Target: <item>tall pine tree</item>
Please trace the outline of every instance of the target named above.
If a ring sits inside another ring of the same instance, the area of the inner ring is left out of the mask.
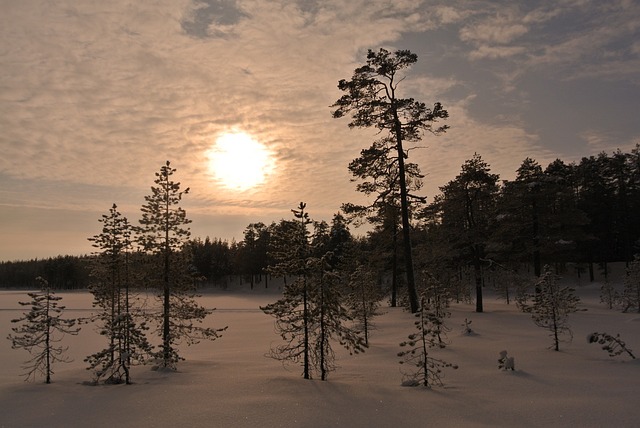
[[[151,195],[145,196],[146,203],[141,208],[142,216],[138,230],[138,239],[144,251],[154,257],[154,264],[148,273],[149,280],[159,291],[161,306],[160,314],[155,317],[159,326],[158,331],[162,341],[161,348],[157,355],[160,367],[175,369],[179,360],[183,359],[178,352],[178,345],[184,342],[188,345],[194,344],[204,339],[216,340],[227,327],[216,329],[199,326],[212,311],[201,306],[196,302],[194,279],[190,265],[190,254],[184,250],[190,236],[190,229],[186,226],[192,222],[186,216],[186,212],[180,205],[183,195],[189,193],[189,188],[182,191],[179,182],[173,181],[172,176],[176,171],[168,160],[155,175],[155,186],[151,187]]]
[[[337,88],[346,93],[331,106],[337,108],[333,113],[333,118],[340,118],[351,114],[350,127],[375,127],[381,131],[388,132],[395,149],[399,184],[403,239],[407,281],[411,312],[417,312],[419,308],[418,296],[415,285],[409,217],[409,196],[405,160],[409,157],[407,143],[419,141],[423,132],[427,131],[436,134],[445,132],[448,126],[433,127],[436,121],[448,118],[448,113],[440,103],[435,103],[433,108],[428,108],[425,103],[419,102],[411,98],[400,98],[398,87],[404,79],[402,72],[417,62],[417,55],[407,50],[399,50],[391,52],[381,48],[378,52],[368,51],[366,64],[355,69],[351,80],[340,79]]]

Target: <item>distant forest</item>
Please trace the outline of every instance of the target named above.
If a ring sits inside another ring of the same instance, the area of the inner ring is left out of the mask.
[[[600,269],[606,277],[608,264],[612,262],[631,262],[640,251],[640,144],[629,153],[617,152],[582,158],[579,163],[566,163],[558,159],[544,168],[530,157],[523,161],[514,180],[503,182],[477,154],[463,164],[459,176],[440,188],[440,193],[428,203],[424,198],[415,197],[411,203],[412,235],[416,269],[431,272],[437,277],[462,276],[478,262],[487,274],[497,269],[540,275],[541,266],[548,264],[561,273],[573,269],[594,278],[594,269]],[[289,222],[283,220],[269,224],[253,223],[246,226],[243,239],[238,242],[209,237],[192,239],[183,249],[191,262],[194,279],[198,284],[224,286],[230,275],[240,276],[254,287],[259,282],[263,288],[269,286],[268,267],[271,263],[272,239]],[[354,257],[372,267],[380,278],[390,278],[402,282],[402,254],[398,237],[400,232],[399,208],[391,204],[384,210],[356,209],[349,203],[343,205],[343,212],[335,215],[331,223],[319,222],[313,226],[349,246]],[[36,277],[43,277],[55,289],[85,289],[90,285],[92,256],[62,256],[24,261],[0,262],[0,288],[37,288]],[[369,222],[373,229],[364,237],[353,237],[348,226],[354,222]],[[419,191],[421,175],[417,175],[414,188]],[[138,254],[143,265],[144,255]]]

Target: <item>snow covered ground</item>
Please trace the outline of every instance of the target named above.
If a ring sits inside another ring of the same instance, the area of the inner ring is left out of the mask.
[[[389,308],[376,321],[377,329],[372,332],[370,350],[354,357],[338,351],[338,370],[330,373],[328,382],[302,380],[300,366],[283,367],[280,362],[264,357],[271,343],[278,343],[271,317],[260,312],[259,307],[275,300],[278,294],[263,291],[211,291],[200,299],[205,306],[218,308],[210,320],[212,327],[230,326],[221,339],[183,349],[186,359],[175,373],[151,371],[149,366],[135,367],[132,372],[133,385],[88,386],[82,383],[91,379],[82,358],[104,347],[103,338],[86,325],[78,336],[65,339],[74,362],[55,366],[52,384],[22,382],[20,365],[29,355],[23,350],[12,350],[6,336],[10,333],[11,321],[24,311],[16,302],[29,300],[24,291],[0,291],[0,427],[332,427],[606,427],[636,427],[640,422],[640,362],[625,355],[611,358],[596,344],[588,344],[585,338],[591,331],[619,333],[636,355],[640,355],[640,314],[607,310],[599,301],[599,283],[577,287],[583,308],[589,309],[569,316],[574,335],[573,342],[561,344],[561,352],[551,351],[548,332],[534,325],[530,316],[496,299],[487,291],[484,314],[475,314],[473,305],[454,304],[448,321],[450,346],[433,354],[459,365],[459,370],[446,370],[443,388],[402,387],[397,354],[400,342],[414,331],[412,316],[401,309]],[[87,316],[91,309],[91,295],[84,292],[60,292],[67,317]],[[515,357],[516,372],[498,371],[497,360],[502,349]],[[464,318],[470,318],[475,335],[462,334]]]

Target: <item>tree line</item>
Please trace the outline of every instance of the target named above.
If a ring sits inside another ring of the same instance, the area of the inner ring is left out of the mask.
[[[627,153],[618,150],[610,155],[603,152],[595,156],[583,157],[580,162],[567,163],[557,159],[544,168],[531,158],[526,158],[517,170],[515,179],[501,181],[479,154],[464,162],[457,177],[440,188],[440,193],[429,203],[415,200],[411,203],[413,247],[419,256],[418,265],[427,264],[440,270],[457,270],[460,265],[482,271],[487,267],[510,266],[514,269],[530,269],[539,277],[542,266],[547,263],[563,269],[570,263],[578,264],[593,281],[595,269],[600,268],[606,277],[610,262],[631,262],[640,249],[640,145]],[[269,275],[267,268],[272,262],[272,238],[282,226],[282,222],[263,223],[255,222],[246,227],[239,242],[207,237],[191,239],[186,247],[201,284],[223,285],[229,276],[238,275],[253,285],[259,282],[268,288]],[[43,259],[0,262],[0,286],[7,288],[37,288],[36,277],[45,278],[53,289],[83,289],[89,286],[91,255],[73,256],[66,255]],[[392,274],[394,262],[399,272],[402,256],[397,239],[402,228],[397,210],[391,202],[380,203],[377,210],[346,203],[334,219],[349,230],[349,223],[357,222],[364,212],[374,228],[364,238],[351,238],[360,241],[361,246],[373,249],[388,273]],[[418,187],[419,175],[415,174],[414,187]]]

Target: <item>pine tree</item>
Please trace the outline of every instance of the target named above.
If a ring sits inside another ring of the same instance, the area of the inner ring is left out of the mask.
[[[437,341],[437,346],[441,348],[446,347],[446,338],[447,332],[451,330],[444,322],[445,319],[450,317],[452,313],[448,310],[451,298],[447,287],[426,271],[421,271],[422,287],[422,295],[428,306],[431,325],[431,333]]]
[[[145,336],[146,327],[145,323],[137,324],[134,318],[135,312],[130,291],[130,272],[131,226],[118,210],[114,203],[108,215],[103,215],[99,221],[102,223],[102,232],[89,239],[98,250],[92,259],[92,282],[89,288],[94,296],[93,306],[100,312],[93,319],[98,322],[100,334],[108,338],[108,344],[104,349],[85,358],[89,365],[88,370],[94,370],[95,383],[104,378],[105,383],[131,383],[130,368],[132,363],[144,363],[150,354],[152,348]]]
[[[76,326],[77,320],[62,318],[65,307],[58,304],[62,297],[56,296],[54,292],[49,286],[49,282],[40,276],[35,279],[40,283],[41,291],[27,293],[31,298],[31,302],[18,302],[23,306],[31,306],[31,310],[20,318],[11,320],[12,323],[24,323],[11,329],[15,333],[8,336],[12,343],[12,349],[23,348],[31,354],[32,358],[23,365],[25,380],[35,379],[36,374],[41,373],[45,378],[45,383],[51,383],[51,375],[54,374],[52,367],[55,362],[71,362],[63,353],[69,348],[59,345],[64,335],[77,335],[80,329]]]
[[[378,52],[368,51],[366,64],[355,69],[351,80],[340,79],[337,88],[346,93],[331,106],[337,108],[333,113],[333,118],[340,118],[351,114],[350,127],[375,127],[381,131],[387,131],[394,145],[399,187],[405,262],[409,300],[412,313],[417,312],[419,303],[415,283],[410,232],[409,203],[409,196],[405,160],[408,156],[409,149],[406,145],[420,140],[423,132],[427,131],[437,135],[446,131],[448,126],[433,127],[436,121],[448,118],[448,113],[438,101],[432,108],[427,108],[425,104],[410,98],[399,98],[398,86],[405,78],[400,74],[417,62],[417,55],[407,50],[398,50],[392,53],[382,48]]]
[[[383,249],[390,249],[390,254],[384,258],[390,261],[390,266],[392,273],[391,306],[395,307],[397,302],[399,270],[398,257],[398,244],[399,226],[401,222],[401,195],[398,169],[394,139],[388,136],[374,141],[370,148],[361,150],[359,157],[351,161],[348,168],[353,176],[352,181],[361,180],[356,186],[356,190],[368,196],[375,196],[375,200],[367,206],[345,203],[341,208],[346,215],[358,225],[364,218],[372,224],[376,225],[379,236],[387,242],[380,243]],[[409,217],[416,209],[416,205],[424,202],[425,198],[414,195],[422,186],[423,176],[417,164],[405,162],[404,166],[406,179],[407,193],[409,200]]]
[[[558,276],[553,273],[548,265],[545,265],[543,274],[536,285],[537,292],[532,296],[532,303],[523,306],[525,312],[530,312],[534,322],[537,326],[548,329],[553,340],[553,345],[551,346],[555,351],[559,351],[560,336],[567,333],[572,339],[572,332],[568,323],[568,317],[570,313],[577,312],[580,300],[574,293],[574,288],[560,286]]]
[[[382,297],[382,293],[376,282],[375,272],[370,268],[358,263],[350,277],[349,285],[350,291],[347,297],[347,301],[349,306],[351,315],[357,323],[356,328],[360,330],[364,336],[364,341],[365,345],[369,346],[369,333],[375,326],[373,322],[374,317],[380,315],[379,308]]]
[[[269,357],[285,362],[302,363],[304,379],[312,379],[314,373],[319,373],[321,380],[326,380],[329,372],[335,369],[335,355],[331,345],[332,338],[352,353],[362,352],[365,346],[363,338],[347,325],[353,320],[342,303],[343,298],[339,290],[343,280],[330,262],[335,260],[333,251],[323,252],[324,247],[331,241],[325,224],[315,222],[316,232],[313,238],[309,236],[308,225],[313,224],[305,210],[306,204],[300,203],[297,210],[292,210],[295,220],[282,222],[272,237],[273,245],[272,255],[274,263],[268,270],[276,276],[294,276],[296,280],[285,285],[282,298],[271,304],[261,307],[263,312],[276,318],[275,329],[285,343],[271,347]]]
[[[400,346],[406,349],[397,354],[401,359],[400,364],[409,366],[411,368],[403,370],[403,386],[417,386],[421,384],[426,387],[430,387],[434,384],[442,386],[443,368],[449,368],[458,369],[457,365],[447,362],[442,359],[431,356],[428,351],[433,347],[441,348],[445,347],[440,337],[443,320],[428,304],[427,298],[422,296],[420,310],[413,315],[417,318],[414,324],[419,333],[408,334],[408,340],[401,342]]]
[[[179,360],[183,360],[178,351],[178,345],[184,342],[188,345],[195,344],[204,339],[216,340],[226,328],[205,328],[199,325],[213,311],[200,306],[195,299],[195,279],[191,268],[190,255],[185,248],[190,236],[190,230],[185,226],[192,222],[187,218],[185,210],[179,206],[183,195],[189,193],[189,187],[181,192],[179,183],[171,179],[176,170],[168,162],[156,173],[155,186],[151,187],[152,194],[144,197],[146,202],[141,208],[142,216],[138,230],[138,240],[145,252],[153,256],[155,263],[148,273],[150,282],[160,290],[159,298],[161,302],[161,310],[159,315],[154,316],[159,327],[157,331],[162,341],[161,350],[156,354],[162,368],[175,369]]]

